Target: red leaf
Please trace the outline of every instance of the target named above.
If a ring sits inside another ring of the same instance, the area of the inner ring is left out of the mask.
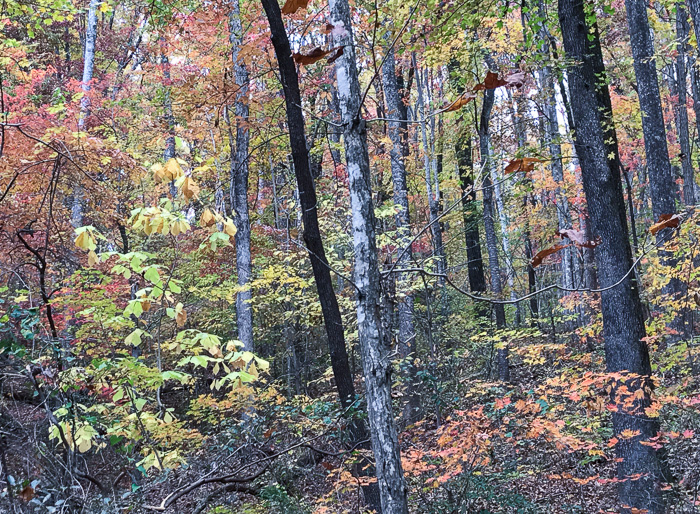
[[[308,7],[309,0],[286,0],[286,1],[281,11],[284,14],[294,14],[299,8],[304,9]]]
[[[508,85],[507,80],[499,79],[497,73],[489,71],[486,75],[485,79],[482,83],[478,84],[474,87],[474,91],[493,89],[503,86]]]
[[[664,214],[660,216],[658,222],[654,224],[649,228],[649,232],[654,235],[661,230],[668,228],[677,228],[680,224],[680,219],[679,215],[675,214]]]
[[[544,258],[557,252],[571,245],[555,245],[555,246],[541,250],[534,257],[531,262],[531,265],[533,268],[539,266],[542,262]]]

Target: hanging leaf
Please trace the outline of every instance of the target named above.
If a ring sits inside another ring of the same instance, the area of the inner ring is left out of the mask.
[[[90,250],[88,254],[88,265],[91,266],[96,265],[94,264],[99,263],[99,258],[96,253],[92,250]]]
[[[184,196],[188,199],[192,199],[194,197],[198,196],[200,190],[199,187],[194,180],[190,177],[185,177],[182,183],[181,187],[181,191]]]
[[[213,226],[216,222],[216,218],[210,209],[206,208],[203,212],[200,218],[200,224],[205,227]]]
[[[286,1],[281,11],[284,14],[294,14],[297,10],[302,9],[306,9],[310,0],[286,0]]]
[[[534,170],[534,165],[537,163],[543,162],[541,159],[529,157],[525,157],[512,160],[509,162],[504,171],[505,174],[508,174],[518,172],[530,172]]]
[[[330,54],[336,51],[336,55],[332,57],[333,61],[342,55],[342,47],[338,47],[325,50],[319,46],[314,48],[306,54],[300,53],[293,53],[292,57],[297,64],[308,65],[315,63]]]
[[[581,247],[590,248],[594,248],[602,242],[600,238],[593,240],[587,240],[584,232],[580,230],[570,229],[564,229],[556,232],[563,240],[563,238],[567,238],[571,240],[576,246]]]
[[[237,233],[237,230],[232,220],[228,219],[224,222],[223,228],[225,233],[232,237]]]
[[[506,85],[510,87],[516,87],[518,88],[522,86],[526,80],[526,73],[523,71],[519,71],[511,74],[505,77]]]
[[[476,98],[476,94],[469,92],[465,92],[453,102],[449,104],[444,105],[440,110],[440,112],[451,112],[456,111],[460,109],[466,105],[471,101]]]
[[[550,255],[551,255],[571,245],[556,245],[549,248],[544,249],[538,252],[533,258],[530,265],[534,268],[538,266],[542,263],[543,259]]]
[[[483,82],[476,85],[473,89],[476,91],[491,89],[495,89],[499,87],[508,85],[508,81],[499,78],[497,73],[489,71],[486,76]]]
[[[331,64],[336,61],[339,57],[343,55],[344,51],[344,47],[337,47],[337,51],[330,56],[327,60],[329,64]]]
[[[677,214],[661,214],[658,222],[654,224],[649,228],[649,232],[654,235],[661,230],[668,228],[677,228],[680,224],[680,216]]]
[[[163,174],[163,180],[168,182],[174,180],[175,180],[183,175],[183,171],[179,162],[178,159],[172,158],[166,162]]]

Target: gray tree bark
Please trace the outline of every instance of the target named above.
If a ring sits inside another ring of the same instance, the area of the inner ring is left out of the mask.
[[[344,47],[344,53],[335,61],[351,202],[354,255],[355,259],[354,280],[358,290],[356,299],[358,331],[363,364],[370,429],[383,513],[408,514],[407,493],[402,470],[399,444],[392,409],[391,384],[390,339],[382,331],[380,315],[381,284],[375,236],[375,223],[367,142],[366,123],[361,114],[362,93],[360,88],[352,30],[352,21],[348,0],[330,0],[330,11],[331,23],[335,26],[334,45]]]
[[[661,215],[675,213],[677,195],[669,158],[656,66],[647,13],[646,0],[625,0],[627,18],[639,101],[642,114],[642,122],[647,166],[649,171],[649,179],[654,220],[658,220]]]
[[[245,63],[239,59],[239,52],[243,42],[243,33],[241,21],[239,0],[233,0],[229,18],[230,42],[232,46],[232,56],[235,83],[238,88],[235,97],[235,126],[236,130],[235,143],[231,139],[230,198],[234,221],[237,230],[235,236],[237,278],[240,289],[236,297],[236,312],[238,337],[246,350],[254,351],[252,308],[252,293],[250,286],[252,275],[252,263],[250,245],[251,232],[248,202],[248,192],[249,170],[248,162],[249,140],[248,118],[249,114],[248,98],[249,78]]]
[[[402,100],[399,93],[393,48],[388,50],[382,70],[382,79],[388,120],[387,125],[389,138],[392,144],[390,152],[394,204],[397,208],[395,219],[400,256],[396,264],[397,269],[410,267],[412,250],[404,251],[411,243],[410,221],[407,180],[400,121]],[[415,356],[414,298],[410,290],[410,275],[398,273],[396,283],[397,293],[401,294],[397,304],[398,318],[398,344],[401,357],[410,361],[406,363],[408,386],[407,402],[404,408],[404,417],[406,424],[414,423],[420,416],[420,397],[414,393],[417,368],[412,363]]]
[[[665,500],[658,486],[664,477],[662,460],[656,449],[640,443],[657,435],[659,424],[656,419],[647,417],[644,410],[650,403],[651,371],[648,349],[644,340],[645,330],[642,306],[634,274],[628,272],[633,265],[620,175],[619,162],[609,94],[604,76],[604,69],[597,27],[588,25],[589,16],[579,0],[559,0],[559,17],[565,49],[569,60],[568,79],[571,95],[571,105],[575,126],[575,144],[582,171],[583,186],[586,195],[593,235],[601,237],[601,244],[594,250],[601,289],[601,302],[607,372],[636,374],[637,378],[626,382],[631,394],[640,389],[645,393],[630,410],[613,392],[612,402],[616,408],[612,415],[614,433],[619,434],[625,430],[639,431],[639,435],[628,439],[621,437],[616,447],[618,459],[619,496],[622,512],[629,512],[629,506],[656,514],[665,513]],[[639,472],[640,478],[630,479]]]
[[[676,23],[677,53],[675,67],[676,76],[674,81],[677,99],[674,109],[676,128],[681,149],[681,162],[683,178],[683,200],[686,205],[695,205],[695,183],[694,170],[691,158],[691,149],[688,124],[687,99],[687,78],[686,55],[687,41],[689,34],[688,17],[683,4],[679,3],[676,6]]]

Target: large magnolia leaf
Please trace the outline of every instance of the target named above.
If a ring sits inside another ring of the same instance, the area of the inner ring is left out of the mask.
[[[518,172],[530,172],[534,170],[534,165],[542,161],[541,159],[529,157],[525,157],[512,160],[509,162],[504,171],[504,173],[508,174]]]
[[[466,92],[463,94],[450,104],[447,104],[440,109],[441,112],[451,112],[456,111],[460,109],[466,105],[471,101],[476,98],[476,94],[470,92]]]
[[[329,58],[330,63],[342,55],[342,47],[336,47],[326,50],[320,47],[316,47],[307,53],[293,53],[292,56],[296,64],[307,65],[313,64],[325,57],[335,52],[335,54]]]

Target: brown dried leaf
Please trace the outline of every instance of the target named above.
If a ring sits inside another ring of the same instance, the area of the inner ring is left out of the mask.
[[[599,245],[601,241],[600,238],[590,241],[586,239],[585,232],[580,230],[570,229],[566,229],[555,232],[562,238],[567,238],[571,240],[577,247],[593,248]]]
[[[511,74],[505,77],[506,85],[512,87],[522,87],[522,86],[526,80],[526,73],[523,71],[519,71]]]
[[[309,52],[305,54],[301,53],[293,53],[292,57],[297,64],[306,65],[313,64],[318,61],[330,54],[336,50],[336,48],[325,50],[320,47],[315,47]]]
[[[525,157],[512,160],[509,163],[505,168],[504,173],[508,174],[522,171],[523,172],[529,172],[534,170],[534,165],[542,161],[541,159],[529,157]]]
[[[538,266],[542,263],[543,259],[550,255],[551,255],[571,245],[556,245],[549,248],[544,249],[538,252],[534,257],[531,262],[531,266],[534,268]]]
[[[476,98],[476,94],[470,92],[466,92],[463,94],[454,101],[441,107],[440,112],[451,112],[456,111],[460,109],[466,105],[471,101]]]
[[[286,0],[286,1],[281,11],[284,14],[294,14],[299,9],[306,9],[310,0]]]
[[[35,496],[35,492],[33,488],[29,485],[27,485],[18,493],[18,497],[23,500],[27,502],[31,501],[34,497]]]
[[[331,64],[336,61],[339,57],[343,55],[344,51],[344,47],[337,47],[337,51],[336,52],[329,56],[327,60],[329,64]]]
[[[502,86],[508,85],[508,81],[499,78],[497,73],[489,71],[486,75],[485,79],[482,83],[478,84],[474,87],[474,91],[484,90],[491,89],[495,89]]]
[[[651,226],[648,231],[653,235],[654,235],[661,230],[668,228],[677,228],[680,224],[680,216],[676,214],[664,214],[659,217],[659,221]]]

